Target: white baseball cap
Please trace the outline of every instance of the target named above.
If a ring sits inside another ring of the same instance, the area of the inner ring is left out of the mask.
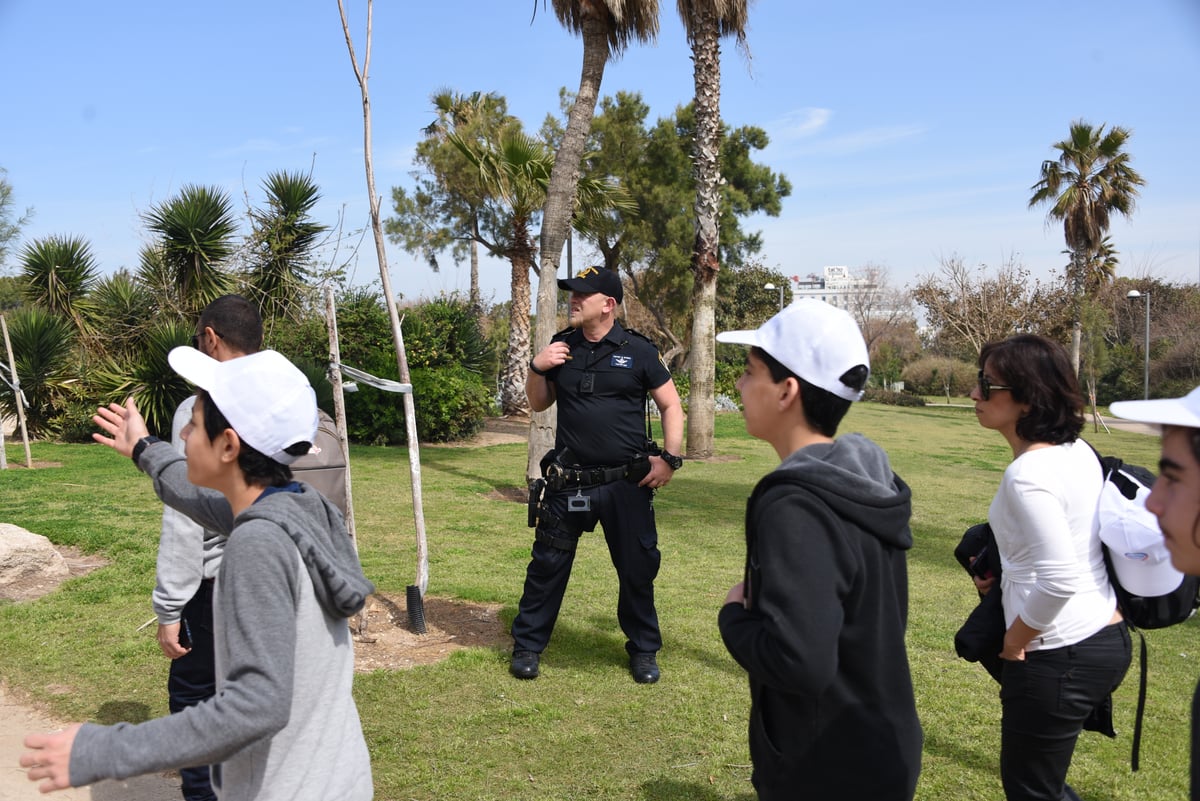
[[[1151,490],[1139,485],[1132,510],[1119,491],[1113,491],[1107,486],[1100,496],[1097,512],[1097,522],[1100,538],[1108,548],[1120,583],[1129,592],[1148,597],[1164,595],[1179,587],[1185,577],[1172,564],[1156,517],[1144,507]]]
[[[1200,387],[1196,387],[1184,397],[1178,398],[1115,402],[1110,405],[1110,412],[1115,416],[1130,420],[1152,424],[1200,428]]]
[[[858,401],[864,390],[843,384],[841,377],[856,366],[870,367],[867,347],[857,324],[849,313],[817,299],[803,298],[792,303],[755,330],[738,330],[719,333],[716,338],[718,342],[757,346],[804,380],[846,400]]]
[[[314,392],[306,376],[285,357],[272,349],[225,361],[218,361],[191,347],[176,347],[167,355],[171,367],[185,379],[208,392],[216,406],[244,442],[278,463],[290,464],[300,457],[286,453],[285,448],[300,442],[313,442],[318,428],[317,404]]]

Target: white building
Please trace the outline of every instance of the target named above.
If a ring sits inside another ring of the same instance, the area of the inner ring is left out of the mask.
[[[876,288],[872,277],[852,277],[847,266],[824,266],[822,279],[812,275],[806,280],[794,280],[793,285],[793,298],[814,298],[839,308],[848,309],[851,297]]]

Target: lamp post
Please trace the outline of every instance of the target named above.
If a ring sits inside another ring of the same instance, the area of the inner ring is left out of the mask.
[[[782,311],[784,304],[784,286],[781,285],[777,287],[774,283],[770,282],[763,285],[763,290],[773,290],[778,289],[779,297],[779,310]]]
[[[1143,299],[1145,306],[1144,353],[1144,399],[1149,399],[1149,371],[1150,355],[1149,351],[1150,333],[1150,293],[1136,290],[1132,290],[1127,293],[1127,299],[1132,300]]]

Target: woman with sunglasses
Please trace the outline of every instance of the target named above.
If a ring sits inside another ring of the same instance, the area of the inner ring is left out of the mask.
[[[1002,562],[1001,585],[1005,622],[1000,698],[1002,703],[1001,774],[1007,801],[1078,799],[1065,779],[1078,736],[1085,727],[1112,736],[1111,696],[1130,665],[1130,638],[1108,579],[1094,520],[1103,479],[1097,456],[1079,436],[1084,422],[1082,396],[1067,353],[1061,345],[1035,335],[1022,335],[985,345],[980,353],[978,386],[970,392],[980,424],[1001,434],[1012,448],[1013,460],[1007,467],[988,514]]]

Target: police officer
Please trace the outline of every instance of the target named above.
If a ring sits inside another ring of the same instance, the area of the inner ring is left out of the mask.
[[[682,463],[683,412],[675,385],[654,344],[638,333],[622,327],[614,317],[624,295],[619,275],[605,268],[589,267],[574,278],[558,280],[559,288],[570,292],[569,327],[559,333],[530,362],[526,388],[532,409],[542,411],[558,403],[558,421],[555,449],[542,463],[547,487],[535,512],[536,532],[519,611],[512,625],[514,646],[510,672],[519,679],[537,678],[540,655],[548,643],[558,615],[581,534],[601,524],[619,580],[618,621],[627,638],[630,672],[637,683],[654,683],[660,678],[656,655],[662,643],[654,601],[654,581],[661,562],[652,503],[654,491],[667,484]],[[648,393],[660,411],[664,438],[661,452],[646,440],[645,399]]]

